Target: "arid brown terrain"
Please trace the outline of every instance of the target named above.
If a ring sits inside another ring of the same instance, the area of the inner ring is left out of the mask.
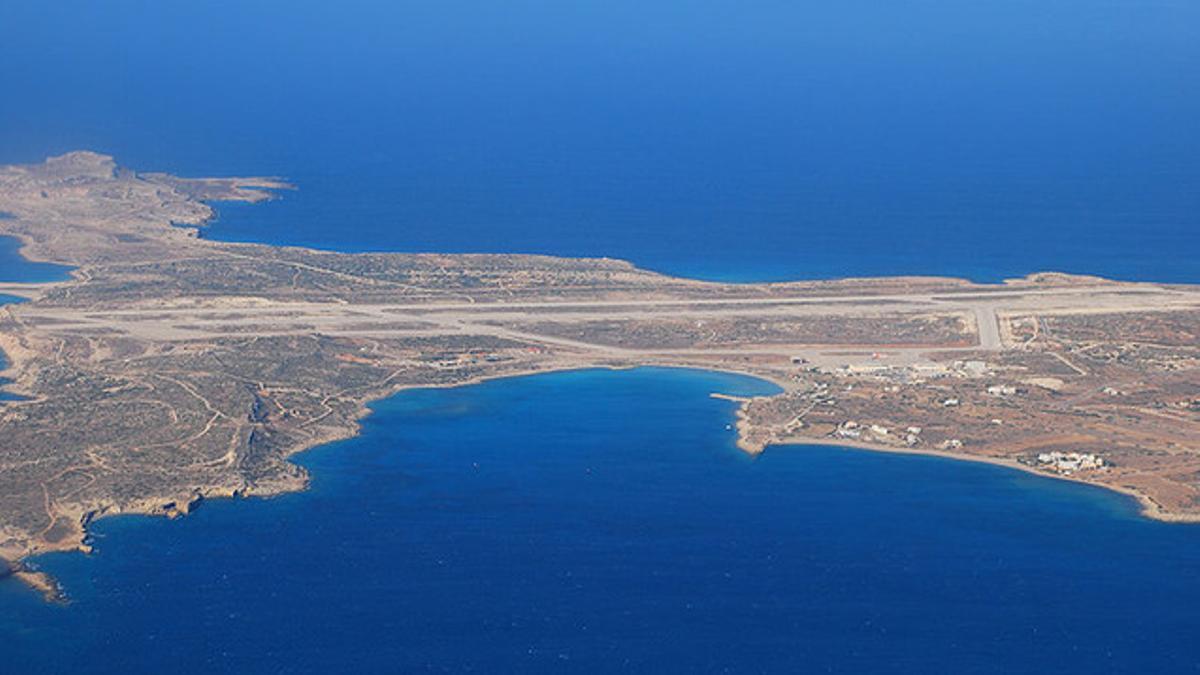
[[[461,385],[483,379],[572,368],[671,365],[740,371],[769,379],[784,389],[780,395],[744,401],[739,414],[740,446],[753,453],[776,443],[820,442],[988,461],[1119,489],[1139,498],[1149,516],[1200,521],[1200,288],[1043,273],[997,286],[919,277],[739,285],[669,278],[616,260],[513,255],[348,254],[202,240],[197,231],[213,214],[205,201],[266,199],[286,184],[263,178],[192,180],[125,170],[101,154],[73,153],[37,165],[0,167],[0,234],[19,238],[28,258],[74,266],[70,281],[47,284],[0,284],[0,292],[28,299],[0,308],[0,347],[10,360],[8,392],[25,398],[0,403],[0,555],[15,574],[52,592],[51,583],[21,565],[31,554],[84,547],[89,521],[113,513],[182,514],[205,497],[274,494],[304,488],[307,475],[287,457],[314,445],[353,435],[368,402],[408,387]]]

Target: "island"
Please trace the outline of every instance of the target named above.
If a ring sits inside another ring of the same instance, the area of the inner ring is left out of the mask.
[[[308,476],[288,458],[304,449],[355,435],[368,403],[406,388],[459,386],[493,378],[593,367],[677,366],[746,373],[778,384],[781,394],[738,400],[738,446],[752,454],[776,444],[827,444],[989,462],[1120,491],[1138,498],[1147,517],[1200,522],[1200,286],[1124,282],[1060,273],[1041,273],[995,285],[931,276],[737,284],[672,278],[617,260],[502,254],[356,254],[206,240],[199,235],[214,213],[210,201],[262,201],[291,186],[276,178],[190,179],[126,169],[100,153],[74,152],[33,165],[0,166],[0,235],[18,239],[26,259],[72,266],[71,279],[53,283],[0,283],[0,293],[26,300],[0,307],[0,349],[8,358],[6,400],[0,402],[0,576],[16,576],[55,597],[55,582],[26,564],[36,553],[87,549],[87,527],[95,518],[124,513],[178,516],[213,497],[266,496],[304,489]]]

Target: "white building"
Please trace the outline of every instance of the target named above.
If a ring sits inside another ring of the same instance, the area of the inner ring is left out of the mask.
[[[1038,463],[1044,467],[1060,473],[1069,475],[1075,472],[1101,469],[1106,466],[1104,459],[1091,453],[1064,452],[1054,451],[1053,452],[1041,453],[1037,456]]]

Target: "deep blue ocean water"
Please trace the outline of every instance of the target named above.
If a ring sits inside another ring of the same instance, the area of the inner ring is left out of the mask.
[[[1049,269],[1164,281],[1200,281],[1200,3],[1183,0],[817,1],[745,0],[450,0],[244,1],[236,6],[127,0],[109,2],[8,0],[0,7],[0,162],[37,161],[51,153],[85,147],[114,154],[129,167],[194,175],[281,174],[302,188],[275,204],[225,209],[211,236],[352,250],[533,252],[620,257],[651,268],[692,276],[742,280],[894,274],[953,274],[988,281]]]
[[[189,175],[278,174],[301,188],[265,205],[222,204],[207,237],[351,250],[510,251],[621,257],[669,273],[735,281],[912,273],[961,275],[986,282],[1046,269],[1165,281],[1200,282],[1200,3],[1134,0],[749,2],[731,0],[489,3],[478,0],[192,3],[8,0],[0,5],[0,163],[35,161],[74,148],[109,152],[130,167]],[[35,561],[61,579],[73,603],[49,607],[18,583],[0,582],[0,662],[7,672],[682,672],[1194,672],[1200,668],[1200,528],[1143,521],[1123,496],[987,466],[814,447],[773,448],[754,461],[732,447],[731,405],[707,394],[763,391],[763,383],[709,372],[648,370],[557,374],[454,390],[412,391],[376,404],[361,437],[303,454],[314,489],[276,499],[210,502],[186,520],[115,518],[95,524],[96,554],[46,556]],[[0,237],[0,280],[42,281],[63,273],[17,260],[12,242]]]
[[[45,555],[38,563],[62,579],[74,600],[68,607],[48,606],[16,584],[0,584],[0,633],[11,672],[617,672],[900,672],[907,673],[1194,672],[1199,662],[1200,530],[1142,520],[1130,499],[1097,489],[970,463],[803,446],[773,448],[754,460],[733,446],[732,403],[706,397],[709,392],[767,393],[770,387],[743,377],[690,371],[643,369],[629,372],[588,371],[515,379],[463,389],[409,391],[376,405],[361,437],[311,451],[300,460],[314,475],[312,491],[269,500],[210,502],[184,520],[119,518],[97,522],[94,555]]]
[[[38,283],[64,280],[69,277],[70,268],[59,265],[28,261],[19,254],[20,242],[12,237],[0,236],[0,282]],[[13,300],[12,296],[0,294],[0,305]]]

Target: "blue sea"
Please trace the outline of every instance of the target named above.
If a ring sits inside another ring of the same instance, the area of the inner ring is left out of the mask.
[[[19,254],[20,242],[12,237],[0,236],[0,282],[39,283],[65,280],[69,277],[70,267],[46,263],[28,261]],[[19,300],[13,296],[0,294],[0,305]]]
[[[1200,662],[1194,636],[1200,627],[1200,530],[1141,520],[1132,501],[1106,491],[989,466],[819,447],[778,447],[753,460],[733,446],[732,403],[707,397],[708,392],[769,393],[772,388],[743,377],[691,371],[644,369],[628,372],[588,371],[513,379],[463,389],[410,391],[376,404],[361,437],[311,451],[300,460],[315,476],[311,491],[269,500],[211,502],[179,522],[126,516],[96,523],[94,555],[45,555],[37,563],[63,580],[73,603],[49,606],[16,584],[0,584],[0,634],[10,672],[485,672],[868,672],[872,673],[1193,672]]]
[[[147,0],[7,0],[0,4],[0,162],[37,161],[52,153],[84,148],[111,153],[129,167],[188,175],[280,174],[301,186],[276,204],[224,208],[211,237],[351,250],[530,252],[617,257],[676,274],[739,281],[897,274],[950,274],[990,282],[1046,269],[1175,282],[1200,281],[1200,4],[1189,0],[565,0],[315,0],[190,3]]]
[[[714,0],[295,2],[186,3],[5,0],[0,6],[0,163],[29,162],[76,148],[108,152],[132,168],[190,175],[282,175],[299,187],[264,205],[221,204],[206,237],[357,251],[493,251],[617,257],[672,274],[737,281],[905,274],[959,275],[987,283],[1046,269],[1164,282],[1200,283],[1200,2],[1170,0],[802,1]],[[1125,496],[984,465],[811,446],[774,447],[754,460],[733,447],[732,406],[709,393],[770,393],[770,385],[743,377],[683,370],[565,372],[450,390],[412,390],[375,404],[360,437],[301,455],[314,480],[311,491],[273,499],[212,501],[185,519],[111,518],[94,524],[95,554],[44,555],[33,562],[61,580],[72,602],[50,606],[18,583],[0,580],[0,663],[6,673],[648,672],[1173,673],[1200,671],[1200,528],[1145,521]],[[64,271],[18,260],[13,242],[0,237],[0,281],[50,281]]]

